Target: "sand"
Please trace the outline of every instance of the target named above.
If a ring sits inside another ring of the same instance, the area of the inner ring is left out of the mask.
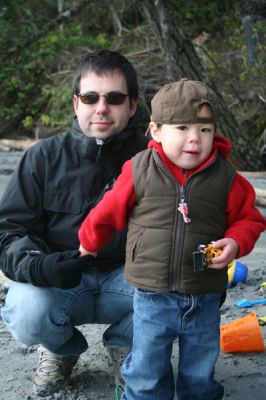
[[[78,363],[73,372],[72,383],[61,391],[44,399],[54,400],[108,400],[115,399],[115,388],[113,382],[112,369],[108,364],[106,354],[101,342],[101,337],[106,326],[98,325],[89,325],[80,327],[89,342],[89,349],[81,355]],[[266,353],[225,353],[221,351],[216,370],[216,379],[224,384],[225,390],[225,399],[236,400],[266,400]],[[26,348],[14,340],[6,329],[0,318],[0,400],[38,399],[32,390],[31,377],[36,366],[37,356],[36,346]],[[257,305],[250,308],[239,308],[234,305],[235,301],[245,298],[252,300],[266,298],[266,288],[262,288],[261,284],[266,281],[266,234],[264,233],[260,238],[251,254],[238,260],[248,266],[248,277],[246,283],[242,283],[233,288],[227,290],[227,298],[221,310],[222,320],[222,325],[255,311],[258,317],[266,316],[266,305]],[[21,152],[9,152],[0,150],[0,197],[21,155]],[[10,282],[0,274],[0,303],[2,306]],[[177,371],[178,355],[178,343],[174,343],[173,362],[174,371]],[[251,179],[251,183],[258,187],[266,189],[266,179]],[[266,346],[266,325],[261,325],[261,330]],[[260,208],[261,211],[266,218],[266,208]]]

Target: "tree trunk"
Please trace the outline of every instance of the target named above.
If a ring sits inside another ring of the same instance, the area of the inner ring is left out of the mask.
[[[229,138],[233,145],[233,150],[231,154],[231,162],[240,170],[262,170],[262,161],[253,139],[249,137],[247,133],[241,132],[239,125],[218,90],[214,82],[209,79],[207,72],[196,52],[191,39],[185,35],[180,22],[180,18],[177,17],[173,9],[169,6],[169,2],[162,0],[144,0],[143,5],[146,16],[152,31],[156,37],[159,45],[164,56],[166,65],[166,79],[170,81],[174,81],[184,77],[195,80],[202,81],[212,88],[220,100],[221,116],[218,126],[219,133]]]
[[[61,14],[62,15],[64,11],[64,0],[57,0],[57,4],[58,14],[59,18]],[[62,32],[63,32],[64,28],[64,21],[61,22],[59,26]]]

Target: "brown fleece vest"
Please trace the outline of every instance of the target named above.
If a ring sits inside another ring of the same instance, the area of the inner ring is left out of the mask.
[[[177,181],[161,160],[157,152],[152,148],[138,154],[132,159],[133,165],[133,179],[137,202],[131,214],[129,223],[126,256],[126,275],[128,282],[136,287],[158,292],[177,291],[184,293],[223,292],[227,282],[227,270],[209,270],[205,272],[194,272],[192,254],[199,244],[206,244],[222,238],[226,229],[225,212],[228,194],[236,172],[228,161],[219,157],[209,166],[189,178],[188,182],[184,188],[186,201],[188,205],[190,223],[185,224],[181,213],[177,210],[180,200],[181,191]]]

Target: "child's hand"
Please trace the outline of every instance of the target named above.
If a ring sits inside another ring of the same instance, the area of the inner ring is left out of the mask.
[[[222,249],[222,254],[212,259],[212,264],[208,264],[208,268],[216,269],[220,269],[224,268],[234,260],[239,250],[239,246],[235,240],[231,238],[224,238],[219,240],[212,244],[213,247]]]
[[[88,255],[92,255],[92,256],[96,257],[97,253],[91,253],[86,250],[80,245],[79,250],[81,254],[80,253],[80,257]]]

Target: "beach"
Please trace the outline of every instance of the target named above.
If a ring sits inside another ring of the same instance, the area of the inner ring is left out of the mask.
[[[94,400],[98,399],[111,400],[116,398],[111,367],[108,363],[107,357],[101,341],[102,334],[106,327],[102,325],[87,325],[80,327],[88,342],[89,347],[87,351],[82,354],[73,372],[72,384],[52,396],[44,397],[48,400]],[[248,400],[252,397],[256,400],[266,400],[266,352],[227,353],[221,351],[216,368],[216,379],[225,386],[225,399],[236,400]],[[0,400],[38,399],[33,392],[31,379],[33,371],[37,364],[37,346],[26,348],[13,339],[0,318],[0,358],[1,362],[0,377]],[[260,238],[252,252],[238,261],[247,266],[248,270],[247,280],[227,290],[227,298],[221,309],[221,325],[227,324],[249,314],[254,311],[258,319],[266,315],[266,305],[261,304],[246,308],[238,308],[234,303],[239,300],[245,298],[251,301],[266,298],[266,288],[262,285],[266,280],[266,234],[264,233]],[[8,151],[0,148],[0,198],[13,171],[22,155],[22,151]],[[0,274],[0,305],[4,303],[6,294],[11,282]],[[250,182],[254,187],[266,189],[266,178],[250,178]],[[173,367],[176,375],[178,361],[178,342],[175,342],[173,352]],[[266,346],[266,324],[259,320],[264,343]],[[266,218],[266,207],[260,207],[261,212]]]

